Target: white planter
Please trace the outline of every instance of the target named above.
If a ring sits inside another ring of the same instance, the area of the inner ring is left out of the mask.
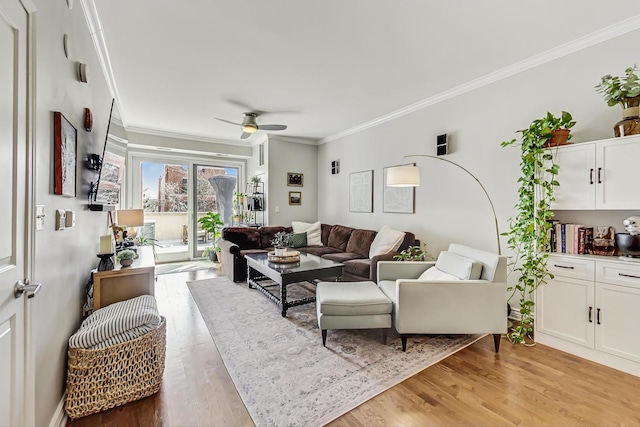
[[[282,256],[286,253],[287,249],[285,248],[275,248],[275,255],[278,256]]]

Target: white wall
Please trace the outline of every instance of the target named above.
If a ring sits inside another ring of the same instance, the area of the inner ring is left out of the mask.
[[[36,0],[36,103],[35,124],[36,160],[35,175],[36,204],[46,206],[46,229],[35,233],[35,270],[33,281],[43,283],[43,290],[33,301],[36,360],[36,425],[48,425],[63,394],[65,387],[67,340],[80,324],[85,285],[98,262],[99,236],[107,232],[107,213],[87,211],[87,187],[81,181],[95,179],[95,175],[83,168],[83,160],[86,153],[102,153],[111,101],[79,1],[71,11],[64,1]],[[61,111],[78,132],[77,174],[77,196],[73,198],[53,195],[53,128],[52,111]],[[62,231],[54,231],[54,209],[70,209],[76,211],[76,227]],[[89,84],[76,81],[75,61],[82,61],[88,65]],[[93,110],[94,128],[91,133],[84,131],[83,116],[85,106]],[[65,59],[62,40],[65,33],[71,37],[72,59]]]
[[[426,158],[403,159],[404,155],[417,153],[435,155],[436,136],[446,132],[450,136],[452,151],[446,158],[467,168],[484,184],[495,206],[501,232],[508,230],[508,219],[515,214],[513,207],[517,200],[517,179],[519,175],[519,148],[500,148],[501,142],[518,136],[515,132],[550,111],[557,115],[563,110],[571,112],[578,123],[573,130],[573,142],[577,142],[613,137],[613,126],[621,117],[621,108],[608,106],[593,89],[604,74],[622,74],[625,68],[640,62],[637,43],[640,38],[640,31],[635,31],[470,92],[355,134],[321,145],[318,152],[319,181],[318,185],[319,217],[323,222],[375,229],[387,224],[401,230],[410,230],[428,245],[429,252],[436,255],[451,242],[457,242],[492,251],[496,250],[496,238],[489,204],[477,184],[462,171],[444,162]],[[382,213],[382,168],[414,160],[422,169],[422,186],[416,189],[416,211],[415,215]],[[374,169],[374,213],[349,213],[348,208],[349,173]],[[331,175],[328,166],[335,159],[342,161],[340,175]],[[624,216],[617,212],[610,221],[612,225]],[[502,238],[503,253],[509,255],[506,239]],[[601,222],[603,218],[597,217],[592,223]]]
[[[312,222],[316,221],[318,212],[317,181],[318,169],[317,146],[285,140],[276,136],[269,136],[269,167],[268,206],[269,224],[289,226],[293,220]],[[303,187],[288,186],[287,177],[288,172],[303,173]],[[302,192],[301,205],[289,205],[289,191]],[[280,209],[276,213],[276,207]]]

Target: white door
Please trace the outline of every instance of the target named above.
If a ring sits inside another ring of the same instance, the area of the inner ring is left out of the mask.
[[[20,0],[0,0],[0,183],[0,200],[0,279],[0,425],[22,425],[32,422],[32,400],[25,394],[31,390],[26,379],[26,369],[29,358],[25,349],[28,324],[25,320],[27,312],[27,298],[14,298],[14,285],[28,277],[28,258],[30,232],[27,228],[29,223],[26,219],[30,196],[31,179],[28,175],[29,142],[27,128],[27,95],[28,73],[27,67],[28,15]]]
[[[636,287],[628,287],[611,284],[596,283],[596,349],[622,357],[640,363],[640,341],[635,339],[639,324],[636,313],[640,302],[640,289]]]
[[[596,168],[596,209],[638,209],[640,205],[640,192],[637,185],[637,177],[638,160],[640,156],[640,137],[633,137],[629,138],[625,137],[602,143],[596,145],[596,157],[597,161]]]
[[[565,146],[551,151],[555,156],[555,161],[560,167],[556,178],[560,185],[554,188],[554,193],[555,201],[551,203],[551,208],[556,210],[567,209],[595,209],[595,183],[597,171],[595,169],[595,150],[593,144],[575,144]]]

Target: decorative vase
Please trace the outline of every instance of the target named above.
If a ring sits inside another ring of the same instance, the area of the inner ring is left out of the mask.
[[[571,144],[568,139],[570,133],[570,129],[556,129],[551,132],[552,136],[544,145],[545,148],[560,146],[564,145]]]
[[[120,259],[119,261],[121,266],[123,267],[127,267],[132,265],[133,261],[133,259]]]
[[[286,253],[287,249],[288,248],[275,248],[275,255],[278,256],[282,256]]]
[[[640,134],[640,96],[630,98],[626,98],[621,101],[623,108],[623,119],[614,125],[614,133],[616,137]]]

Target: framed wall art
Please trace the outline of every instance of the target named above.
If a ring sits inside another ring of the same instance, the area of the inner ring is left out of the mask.
[[[349,181],[349,208],[350,212],[373,212],[373,170],[351,173]]]
[[[303,185],[303,174],[301,173],[289,172],[287,174],[287,186],[297,186],[302,187]]]
[[[297,191],[290,191],[289,194],[289,205],[301,205],[301,192]]]
[[[61,112],[54,112],[54,194],[72,197],[76,197],[76,164],[77,142],[77,131],[63,115]]]
[[[386,185],[387,179],[387,175],[389,167],[385,167],[383,170],[383,212],[388,213],[407,213],[411,214],[415,213],[415,187],[389,187]],[[415,163],[411,165],[415,166]]]

